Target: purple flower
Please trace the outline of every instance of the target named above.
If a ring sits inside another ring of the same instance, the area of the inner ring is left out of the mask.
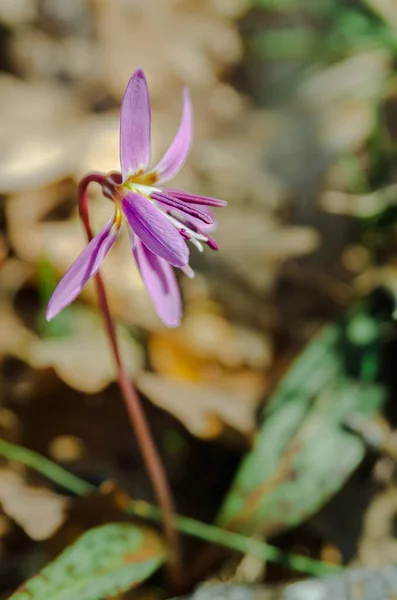
[[[181,190],[163,187],[183,166],[190,149],[193,130],[191,101],[188,90],[183,90],[183,113],[178,131],[168,150],[155,168],[149,170],[151,114],[149,95],[146,79],[142,70],[138,69],[132,76],[128,84],[122,101],[120,115],[120,153],[121,173],[112,172],[102,178],[102,190],[104,195],[113,201],[115,208],[114,216],[92,240],[66,273],[54,292],[49,302],[46,316],[49,321],[75,299],[89,279],[98,271],[106,255],[118,236],[122,224],[125,220],[130,234],[132,250],[143,280],[159,316],[168,327],[179,326],[182,311],[180,293],[172,266],[180,268],[190,277],[195,275],[189,265],[189,250],[186,242],[190,241],[202,252],[204,242],[213,249],[217,249],[216,243],[208,234],[214,226],[214,220],[209,207],[225,206],[226,202],[213,198],[193,195]]]

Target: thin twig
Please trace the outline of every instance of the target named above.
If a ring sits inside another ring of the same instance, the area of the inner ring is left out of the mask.
[[[331,575],[343,571],[342,567],[295,554],[288,554],[275,547],[263,542],[211,525],[184,516],[176,515],[175,522],[176,526],[181,533],[245,554],[255,556],[263,560],[281,563],[296,571],[315,576]],[[22,447],[0,440],[0,455],[10,460],[17,461],[37,471],[58,485],[79,496],[94,492],[97,488],[71,473],[37,453]],[[159,508],[145,501],[129,499],[123,508],[126,513],[157,523],[162,523],[162,512]]]
[[[164,532],[168,545],[170,578],[173,585],[176,589],[181,581],[181,556],[179,535],[175,526],[175,510],[169,483],[160,456],[153,439],[138,395],[128,377],[124,368],[119,348],[113,319],[110,310],[104,283],[99,271],[95,276],[98,299],[117,369],[118,384],[141,450],[144,461],[151,480],[156,497],[162,512]],[[105,176],[99,173],[92,173],[83,178],[79,185],[79,202],[80,216],[86,230],[88,241],[94,238],[89,218],[87,189],[90,182],[95,182],[101,184]]]

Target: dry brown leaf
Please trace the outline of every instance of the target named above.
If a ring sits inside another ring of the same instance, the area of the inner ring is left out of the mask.
[[[372,268],[368,268],[353,281],[354,289],[359,295],[365,296],[371,293],[375,289],[379,287],[383,287],[387,289],[395,300],[397,306],[397,270],[396,265],[391,264],[381,267],[377,266]]]
[[[5,513],[10,517],[21,527],[22,527],[29,537],[37,541],[48,539],[57,531],[64,521],[65,511],[67,507],[68,503],[66,499],[44,488],[35,488],[27,485],[22,476],[13,471],[4,468],[0,470],[0,503]]]
[[[0,21],[10,27],[14,27],[34,20],[37,15],[38,5],[31,0],[4,0],[0,4]]]
[[[279,270],[280,265],[289,258],[309,254],[316,250],[320,241],[319,233],[313,228],[282,225],[273,219],[270,215],[258,210],[250,209],[234,209],[229,206],[226,211],[222,212],[216,236],[217,241],[221,249],[220,259],[229,265],[233,272],[238,273],[241,278],[248,281],[256,289],[264,291],[272,287],[276,274]]]
[[[385,23],[397,32],[397,5],[395,0],[365,0],[365,3],[381,16],[384,19]]]
[[[175,5],[171,8],[168,0],[137,0],[133,3],[126,3],[121,0],[96,0],[95,7],[99,47],[102,57],[103,76],[112,91],[121,98],[125,85],[136,65],[141,64],[147,73],[152,96],[164,95],[164,90],[181,87],[184,83],[193,87],[210,86],[216,82],[215,70],[235,62],[241,57],[242,46],[236,29],[227,20],[204,14],[195,7],[190,11],[188,7]]]
[[[32,334],[25,328],[8,303],[0,303],[0,357],[10,355],[25,361],[28,356],[28,346],[32,338]]]
[[[388,207],[397,204],[397,185],[394,184],[367,194],[352,194],[340,191],[325,191],[320,200],[321,205],[323,209],[330,213],[347,215],[362,218],[369,217],[382,212]]]
[[[150,373],[141,373],[137,379],[137,387],[155,404],[168,411],[181,421],[194,436],[205,438],[212,438],[221,435],[223,424],[248,437],[253,432],[255,425],[255,415],[259,400],[259,395],[247,393],[238,394],[224,391],[208,386],[202,386],[174,380]]]
[[[222,249],[222,257],[226,256],[229,260],[234,260],[240,255],[243,260],[267,261],[278,261],[282,262],[293,256],[303,255],[313,252],[319,245],[319,233],[311,227],[283,226],[269,216],[257,210],[247,209],[243,211],[229,207],[222,213],[216,237]]]
[[[13,60],[19,72],[30,76],[34,74],[39,78],[58,78],[60,73],[65,77],[73,79],[91,80],[96,70],[96,64],[97,60],[94,43],[90,38],[78,37],[55,37],[34,27],[17,30],[12,39],[10,50]]]
[[[102,390],[111,382],[117,379],[116,369],[102,321],[101,316],[81,307],[74,307],[74,311],[70,318],[69,325],[70,329],[67,337],[38,339],[31,340],[29,347],[29,363],[35,368],[47,368],[52,367],[62,380],[72,387],[86,393],[95,393]],[[127,374],[133,378],[142,367],[143,358],[141,350],[123,326],[117,326],[117,332],[121,353]]]
[[[210,10],[212,9],[217,15],[229,18],[237,19],[242,17],[251,7],[251,0],[207,0],[207,4]],[[196,0],[189,0],[193,8],[197,6]],[[202,4],[206,4],[204,1]]]
[[[17,190],[34,188],[67,176],[72,170],[72,164],[69,157],[73,156],[71,141],[66,130],[57,132],[41,130],[40,134],[37,130],[27,135],[23,141],[17,137],[0,140],[0,188],[2,192],[12,192]]]
[[[83,441],[78,437],[71,435],[59,435],[52,440],[48,448],[49,455],[56,461],[61,463],[78,461],[82,459],[86,453],[87,449]]]
[[[31,189],[66,176],[71,172],[75,159],[73,151],[73,139],[70,134],[70,126],[77,123],[81,114],[81,107],[75,96],[64,88],[57,85],[25,83],[13,77],[2,75],[0,79],[0,190],[5,193],[23,189]]]
[[[5,437],[9,441],[14,442],[18,442],[20,438],[21,428],[21,424],[19,419],[16,414],[12,411],[6,408],[0,407],[0,438]]]
[[[176,330],[165,330],[152,335],[149,341],[149,348],[152,364],[157,371],[165,375],[176,376],[186,379],[210,383],[219,382],[222,378],[221,369],[241,369],[248,368],[262,372],[269,367],[272,357],[271,348],[267,339],[252,330],[235,326],[219,315],[208,312],[196,312],[187,313],[181,327]]]
[[[201,0],[199,4],[196,0],[173,0],[173,5],[182,9],[196,12],[209,17],[216,18],[237,19],[241,17],[251,8],[251,4],[250,0]]]
[[[8,228],[9,239],[14,250],[19,257],[30,263],[35,263],[44,255],[45,249],[43,245],[42,227],[40,223],[41,218],[58,204],[59,200],[59,186],[53,185],[45,188],[33,191],[27,191],[17,194],[9,196],[6,201],[5,206]]]
[[[200,277],[188,282],[189,292],[186,298],[186,313],[181,326],[175,330],[164,329],[153,334],[149,339],[148,345],[152,367],[159,373],[171,378],[211,386],[227,392],[257,396],[262,393],[266,386],[266,372],[272,361],[272,349],[268,338],[252,330],[231,324],[229,321],[214,312],[215,306],[208,301],[207,290],[200,291],[197,287]]]
[[[0,268],[1,268],[7,256],[9,250],[8,245],[6,241],[4,236],[0,234]]]
[[[296,96],[297,101],[310,110],[318,139],[326,151],[337,152],[354,149],[366,139],[372,127],[376,102],[385,83],[390,69],[390,56],[385,50],[373,50],[353,55],[319,72],[301,84]]]
[[[397,510],[397,490],[393,487],[380,492],[371,502],[365,516],[361,538],[358,544],[358,558],[361,566],[378,566],[394,562],[397,554],[397,542],[394,529],[395,517]]]
[[[95,171],[108,172],[114,170],[120,170],[119,155],[119,113],[113,111],[99,116],[87,116],[85,120],[81,123],[81,128],[75,130],[76,164],[75,162],[76,176],[79,178],[88,172]]]

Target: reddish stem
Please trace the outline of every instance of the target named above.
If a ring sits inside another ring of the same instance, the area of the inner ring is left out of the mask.
[[[175,527],[175,514],[174,505],[170,488],[164,468],[150,431],[139,397],[130,381],[124,368],[120,353],[113,319],[110,311],[105,288],[102,277],[99,272],[95,277],[98,299],[117,369],[118,384],[128,412],[130,420],[136,435],[147,470],[150,477],[157,500],[162,512],[164,533],[168,543],[169,557],[168,563],[170,578],[173,587],[177,589],[181,581],[181,560],[179,535]],[[91,173],[80,181],[78,191],[80,216],[86,230],[88,241],[94,238],[89,218],[87,189],[90,182],[101,184],[106,176],[99,173]]]

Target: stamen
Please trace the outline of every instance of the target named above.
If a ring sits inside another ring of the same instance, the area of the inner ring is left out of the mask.
[[[208,237],[202,234],[195,231],[187,226],[183,223],[178,220],[178,218],[173,215],[169,212],[162,211],[165,216],[170,220],[178,230],[184,229],[184,231],[188,233],[191,237],[191,241],[195,240],[199,240],[207,243]]]
[[[212,238],[208,236],[207,243],[208,246],[213,250],[218,250],[219,248],[219,247],[216,241]]]
[[[190,240],[191,238],[191,237],[187,232],[185,229],[180,229],[179,232],[184,239],[186,240]]]
[[[201,242],[196,239],[197,238],[192,237],[190,241],[197,247],[200,252],[203,252],[204,250],[204,248]]]
[[[182,212],[200,220],[209,225],[214,222],[212,217],[208,214],[198,209],[192,207],[188,205],[183,201],[166,194],[155,192],[151,194],[151,198],[158,201],[163,202],[163,203],[179,210]]]
[[[203,196],[193,195],[187,193],[180,190],[175,189],[171,188],[163,188],[163,193],[169,193],[173,197],[178,199],[186,203],[193,204],[198,204],[204,206],[204,205],[208,206],[221,207],[227,206],[227,202],[216,198]]]

